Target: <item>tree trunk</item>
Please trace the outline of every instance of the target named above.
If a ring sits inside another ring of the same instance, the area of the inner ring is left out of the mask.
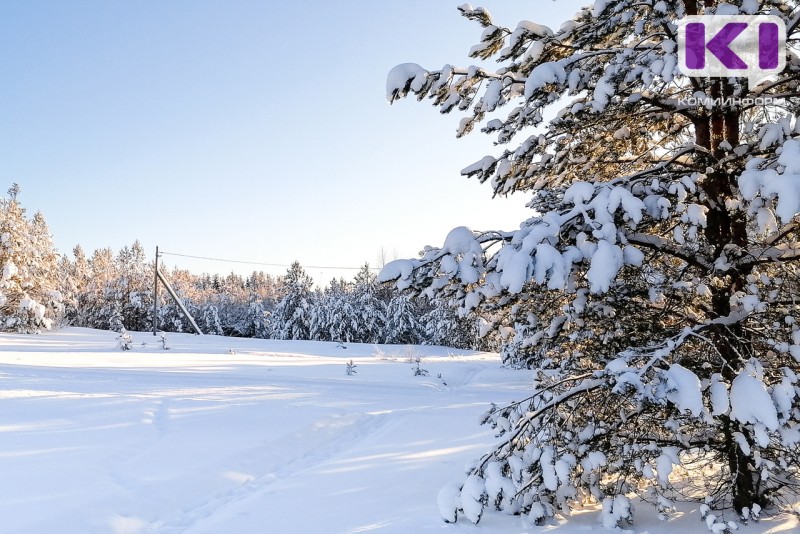
[[[723,110],[723,106],[716,104],[709,115],[698,118],[695,122],[696,144],[707,149],[705,166],[711,168],[701,186],[706,194],[707,220],[705,236],[715,258],[725,252],[728,245],[746,246],[747,240],[745,219],[737,210],[729,210],[726,201],[735,197],[736,176],[722,168],[719,163],[726,153],[723,140],[735,148],[739,142],[739,114],[734,109]],[[726,416],[721,418],[723,439],[721,447],[730,471],[734,508],[739,513],[755,504],[763,505],[763,499],[759,492],[758,477],[751,457],[743,453],[733,435],[739,431],[750,444],[754,442],[746,427]],[[731,383],[744,362],[752,356],[752,345],[748,342],[746,330],[739,323],[731,325],[716,325],[711,331],[710,337],[722,361],[722,374],[727,383]],[[748,272],[734,271],[719,277],[712,290],[711,307],[711,319],[729,316],[731,312],[730,298],[744,287]],[[709,96],[716,99],[733,96],[733,88],[726,80],[716,79],[711,84]]]

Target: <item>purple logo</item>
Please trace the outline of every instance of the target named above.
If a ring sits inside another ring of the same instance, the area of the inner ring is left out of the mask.
[[[752,87],[767,78],[782,71],[786,62],[786,26],[781,18],[773,16],[712,16],[688,16],[680,22],[678,37],[678,55],[680,69],[686,76],[709,77],[747,77]]]

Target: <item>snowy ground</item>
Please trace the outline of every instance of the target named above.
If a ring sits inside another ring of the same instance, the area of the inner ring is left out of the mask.
[[[248,340],[171,334],[166,352],[151,334],[135,334],[133,351],[119,351],[112,333],[82,329],[67,329],[58,333],[34,336],[0,334],[0,533],[363,533],[382,533],[505,534],[531,532],[588,532],[601,529],[593,509],[574,515],[569,522],[541,528],[527,524],[523,518],[488,514],[477,528],[465,522],[446,526],[439,517],[435,499],[440,486],[461,479],[464,465],[485,450],[492,440],[491,432],[476,423],[489,404],[522,397],[527,389],[529,373],[504,369],[495,355],[431,347],[394,347],[351,344],[345,349],[331,343]],[[654,534],[706,531],[695,512],[666,523],[658,522],[643,504],[634,530]],[[785,515],[743,528],[744,533],[800,532],[800,523]],[[408,356],[420,356],[428,377],[414,377]],[[355,376],[345,376],[345,362],[352,359],[357,366]]]

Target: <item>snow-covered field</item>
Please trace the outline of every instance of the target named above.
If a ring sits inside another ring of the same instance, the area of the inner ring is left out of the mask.
[[[490,430],[477,424],[490,402],[505,402],[525,395],[530,373],[503,369],[496,355],[432,347],[387,346],[238,339],[170,334],[166,351],[150,333],[134,334],[133,351],[120,351],[113,333],[72,328],[45,335],[0,335],[0,533],[362,533],[462,533],[589,532],[601,528],[594,510],[578,512],[566,523],[535,528],[522,518],[487,514],[478,527],[465,522],[446,526],[439,517],[435,498],[442,485],[462,479],[463,465],[486,450],[493,438]],[[659,522],[644,504],[634,530],[656,534],[706,530],[695,511],[668,522]],[[792,517],[780,516],[741,529],[747,533],[799,532],[800,524]],[[414,376],[409,357],[418,357],[429,376]],[[344,364],[352,358],[357,374],[347,377]]]

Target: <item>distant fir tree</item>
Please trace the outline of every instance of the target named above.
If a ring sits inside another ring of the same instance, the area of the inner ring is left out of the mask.
[[[310,308],[309,321],[309,340],[320,341],[330,341],[329,332],[329,323],[330,317],[331,299],[327,294],[327,287],[325,293],[318,289],[314,292]]]
[[[119,282],[119,275],[113,252],[110,248],[96,249],[88,261],[91,272],[91,278],[86,289],[87,294],[86,298],[90,325],[95,328],[110,330],[121,332],[122,325],[122,291]]]
[[[264,308],[263,304],[255,295],[250,301],[248,307],[247,314],[244,321],[244,328],[242,333],[244,337],[257,338],[265,339],[270,337],[270,331],[268,315]]]
[[[386,328],[387,316],[387,306],[388,294],[384,287],[378,283],[376,274],[370,269],[369,265],[365,263],[358,272],[354,279],[352,298],[352,304],[354,311],[354,320],[359,326],[352,341],[366,343],[383,343],[383,334]]]
[[[65,284],[65,321],[67,325],[82,327],[93,327],[91,320],[89,287],[92,276],[90,264],[81,246],[77,245],[73,250],[74,261],[64,254],[59,261],[59,269],[60,275]]]
[[[118,283],[122,318],[122,322],[127,331],[143,331],[151,328],[152,324],[154,266],[148,263],[144,249],[138,240],[130,247],[124,247],[117,255],[116,262],[119,275]]]
[[[415,301],[409,294],[396,294],[389,302],[386,314],[386,324],[384,332],[384,343],[397,344],[417,344],[422,341],[424,333],[424,329],[420,322],[419,311]]]
[[[306,340],[310,338],[311,309],[313,302],[313,295],[311,289],[313,281],[298,262],[294,262],[288,270],[281,282],[283,297],[277,305],[271,317],[271,338],[276,339],[283,339]]]
[[[224,335],[224,330],[221,323],[217,306],[213,304],[205,304],[202,309],[202,316],[198,319],[200,327],[204,334],[217,335]]]
[[[444,299],[433,299],[430,304],[431,309],[421,317],[421,322],[424,328],[425,343],[464,349],[472,349],[478,347],[478,320],[476,315],[471,313],[460,315],[457,308]]]
[[[53,246],[48,227],[41,213],[37,213],[32,219],[28,220],[18,198],[21,189],[16,183],[8,190],[8,197],[0,199],[0,331],[33,332],[58,326],[63,317],[63,298],[59,276],[58,257]]]

